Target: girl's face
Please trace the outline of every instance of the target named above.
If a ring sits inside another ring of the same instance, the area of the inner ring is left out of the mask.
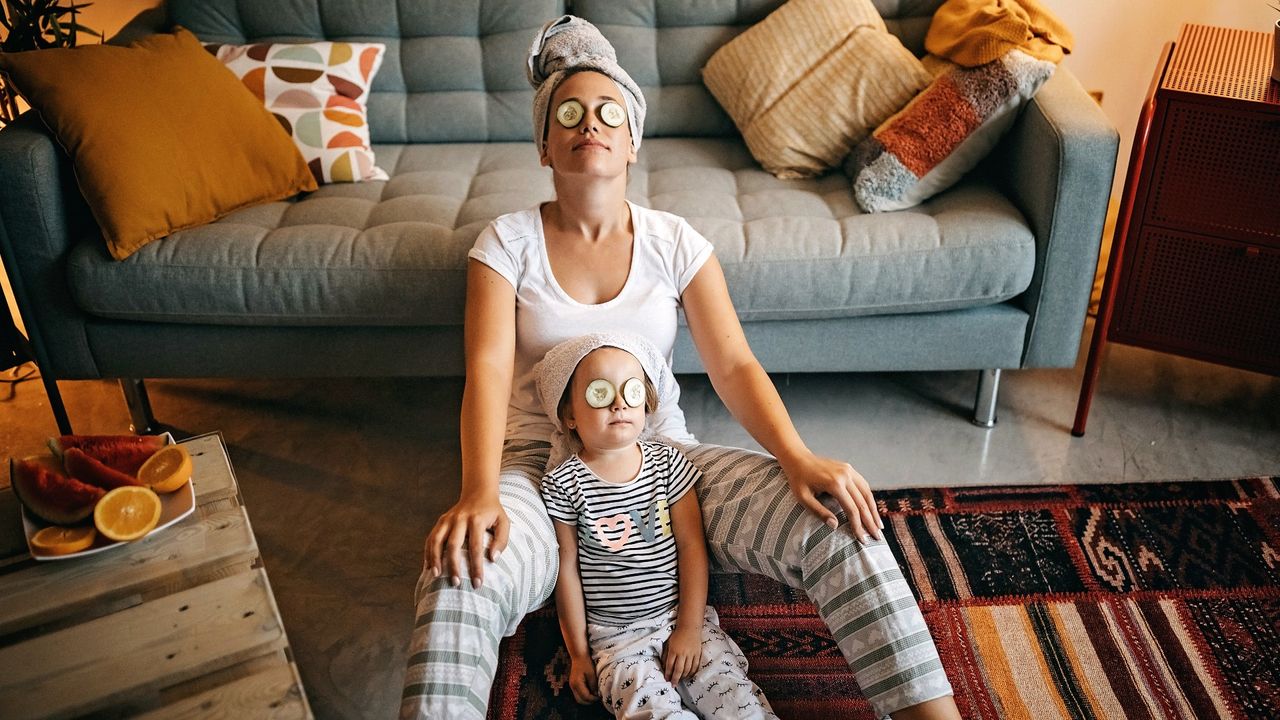
[[[645,395],[634,391],[636,383],[627,384],[635,378],[643,388],[645,376],[640,362],[627,351],[611,347],[602,347],[593,351],[581,360],[571,379],[570,404],[563,421],[568,428],[576,431],[585,448],[589,450],[610,450],[623,448],[635,443],[644,428],[645,418]],[[592,406],[607,398],[608,402],[599,407]]]
[[[625,173],[627,165],[636,161],[637,156],[632,144],[625,103],[621,91],[611,78],[593,71],[584,71],[572,75],[559,85],[550,100],[546,124],[547,134],[541,153],[541,164],[561,173],[595,175],[610,177]]]

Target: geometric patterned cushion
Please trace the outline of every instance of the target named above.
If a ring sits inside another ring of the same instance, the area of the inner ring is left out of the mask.
[[[293,139],[319,184],[389,179],[387,174],[375,165],[375,158],[371,146],[366,103],[372,81],[382,62],[386,46],[380,43],[315,42],[307,43],[232,45],[209,44],[205,48],[226,65],[264,104]]]

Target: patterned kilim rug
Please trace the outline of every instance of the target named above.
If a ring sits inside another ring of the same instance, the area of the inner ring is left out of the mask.
[[[1207,482],[881,491],[879,500],[891,544],[924,610],[965,718],[1153,718],[1280,718],[1280,477]],[[750,673],[784,719],[873,718],[833,640],[803,594],[758,576],[713,575],[710,601],[751,662]],[[544,609],[528,617],[516,635],[504,642],[489,715],[494,720],[609,718],[600,706],[578,708],[565,684],[567,661],[554,611]]]

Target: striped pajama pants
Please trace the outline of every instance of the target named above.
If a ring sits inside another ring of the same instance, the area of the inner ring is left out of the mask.
[[[695,487],[701,504],[710,558],[717,569],[759,573],[803,590],[815,604],[878,716],[952,692],[926,624],[887,544],[852,539],[844,513],[830,503],[841,523],[834,531],[796,501],[775,458],[752,451],[698,443],[680,448],[704,475]],[[463,583],[454,589],[445,577],[420,576],[416,591],[416,617],[402,696],[401,718],[483,719],[496,669],[500,639],[515,632],[522,617],[551,598],[559,570],[556,535],[538,492],[550,446],[541,441],[509,440],[504,448],[500,478],[500,498],[512,524],[508,545],[496,562],[486,562],[484,587],[472,590],[463,567]]]

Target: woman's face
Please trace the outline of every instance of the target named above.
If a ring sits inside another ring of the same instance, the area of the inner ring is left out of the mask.
[[[626,108],[622,93],[612,79],[593,70],[573,74],[558,86],[550,101],[546,123],[547,135],[541,154],[541,165],[552,167],[558,173],[614,177],[625,172],[628,164],[635,162],[637,157],[632,145],[628,120],[625,116]],[[618,121],[618,108],[622,109],[621,123],[614,127],[607,120]],[[566,127],[558,117],[563,117],[570,122],[578,121],[573,127]],[[564,108],[565,103],[578,103]]]
[[[571,380],[570,408],[564,419],[566,425],[577,432],[584,446],[593,450],[609,450],[622,448],[636,442],[645,425],[645,406],[643,394],[635,406],[628,402],[626,387],[629,380],[637,377],[642,384],[645,376],[641,364],[633,355],[621,349],[610,347],[602,347],[593,351],[581,360]],[[594,407],[588,400],[587,390],[599,388],[605,384],[614,389],[613,397],[601,407]],[[604,380],[592,389],[592,382]]]

